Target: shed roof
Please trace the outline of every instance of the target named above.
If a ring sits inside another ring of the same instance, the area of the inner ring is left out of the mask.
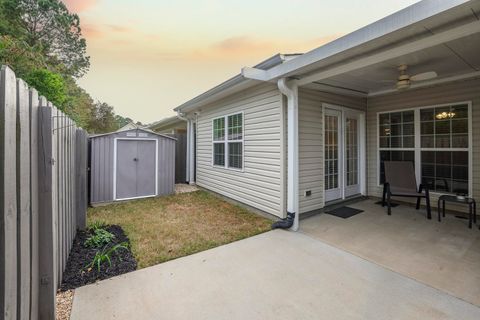
[[[112,132],[100,134],[92,135],[89,136],[90,139],[106,136],[111,135],[117,134],[125,132],[134,131],[142,131],[152,134],[166,138],[174,140],[178,140],[177,139],[168,135],[156,133],[156,132],[147,129],[141,128],[137,128],[133,129],[130,129],[119,131]]]

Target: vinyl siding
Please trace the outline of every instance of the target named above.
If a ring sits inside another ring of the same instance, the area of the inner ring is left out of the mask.
[[[377,163],[378,159],[377,121],[377,113],[384,111],[404,109],[409,108],[468,101],[472,101],[472,120],[473,126],[472,130],[473,150],[472,159],[473,157],[473,177],[469,177],[473,182],[473,196],[480,200],[480,125],[480,83],[480,79],[460,81],[452,84],[422,89],[414,89],[399,93],[380,97],[373,97],[368,99],[367,120],[367,160],[368,182],[368,195],[381,197],[382,193],[382,189],[378,184],[378,170]],[[437,197],[432,194],[432,205],[436,206],[437,202]],[[401,198],[402,202],[408,200],[408,198]],[[450,203],[446,208],[453,208]]]
[[[196,183],[200,186],[273,215],[284,217],[284,197],[283,152],[282,101],[282,96],[274,84],[263,84],[252,88],[248,89],[202,108],[197,119],[197,170]],[[212,166],[212,122],[215,118],[243,111],[244,117],[244,171],[216,167]]]
[[[327,103],[359,110],[365,110],[366,106],[366,99],[362,98],[348,97],[306,89],[300,89],[299,94],[299,207],[300,213],[303,213],[319,209],[324,207],[324,175],[323,152],[323,124],[322,103]],[[311,190],[311,196],[305,197],[305,191]]]

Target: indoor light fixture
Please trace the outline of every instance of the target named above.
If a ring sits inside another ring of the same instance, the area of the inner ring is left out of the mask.
[[[438,113],[436,116],[437,119],[440,120],[446,119],[449,118],[451,119],[452,118],[456,115],[455,114],[454,112],[449,112],[443,111],[445,112]]]

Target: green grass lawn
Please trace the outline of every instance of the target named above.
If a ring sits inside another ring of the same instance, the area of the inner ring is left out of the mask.
[[[139,268],[143,268],[245,238],[270,230],[271,221],[255,214],[239,206],[231,204],[214,195],[205,191],[193,192],[155,198],[151,198],[119,203],[88,209],[88,223],[90,224],[96,221],[120,225],[130,238],[133,253],[137,260]]]

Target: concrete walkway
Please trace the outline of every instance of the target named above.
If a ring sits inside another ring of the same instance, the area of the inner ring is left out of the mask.
[[[372,263],[303,234],[281,231],[274,231],[179,259],[81,288],[76,289],[71,320],[104,319],[321,319],[423,319],[480,319],[480,308],[450,295]]]

